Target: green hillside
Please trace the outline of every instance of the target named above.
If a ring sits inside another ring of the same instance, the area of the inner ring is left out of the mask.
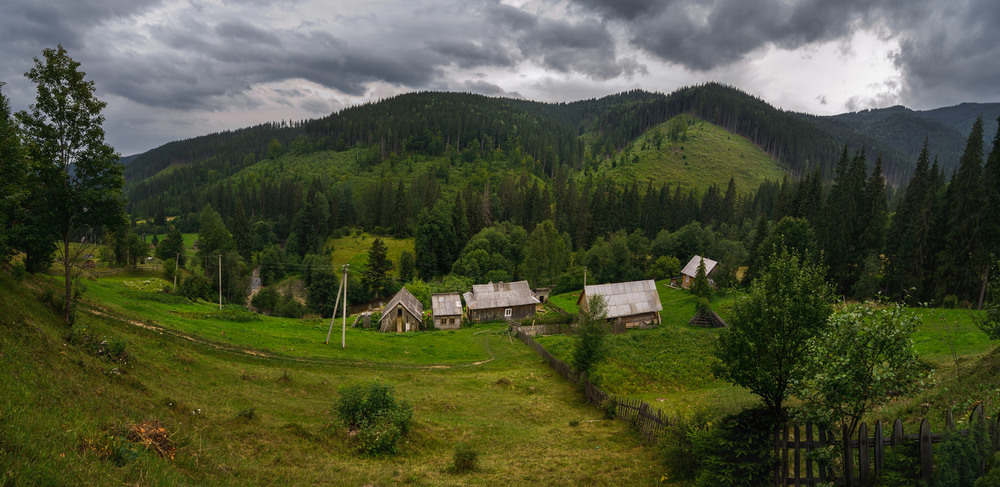
[[[669,183],[685,190],[692,189],[698,194],[704,193],[711,185],[724,186],[732,176],[738,191],[745,192],[758,187],[765,181],[780,181],[786,173],[772,158],[744,137],[732,134],[718,126],[686,115],[681,115],[648,130],[617,158],[609,160],[601,169],[617,176],[620,180],[640,182],[652,181],[655,186]],[[684,135],[672,140],[669,136],[670,128],[676,119],[686,126]]]
[[[318,321],[263,318],[244,321],[207,303],[190,304],[142,285],[152,277],[132,273],[85,283],[90,289],[77,311],[77,323],[69,330],[39,296],[58,295],[55,278],[42,277],[19,283],[0,271],[0,416],[0,485],[81,485],[106,484],[153,485],[393,485],[565,485],[652,484],[661,473],[652,448],[643,448],[624,422],[603,420],[599,411],[585,404],[577,390],[548,367],[530,350],[495,327],[392,335],[349,329],[347,350],[322,344],[326,329]],[[383,381],[414,406],[414,423],[397,456],[369,457],[353,453],[348,435],[331,414],[340,387],[357,382]],[[457,443],[466,443],[479,452],[478,469],[465,475],[448,473]],[[152,432],[163,457],[141,441]]]

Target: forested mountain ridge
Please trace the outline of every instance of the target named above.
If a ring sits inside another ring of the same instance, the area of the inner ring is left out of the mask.
[[[1000,104],[964,103],[959,105],[924,111],[919,111],[900,106],[878,109],[871,109],[825,117],[811,117],[829,133],[844,133],[843,139],[848,139],[850,132],[864,134],[874,140],[878,145],[891,151],[895,157],[917,160],[926,138],[932,155],[937,157],[948,174],[955,168],[964,148],[967,136],[977,118],[982,117],[985,133],[996,133],[997,119],[1000,115]],[[990,152],[993,141],[985,140],[984,151]]]
[[[549,103],[458,93],[425,92],[405,94],[353,107],[313,121],[270,123],[173,142],[134,157],[124,171],[129,184],[143,181],[169,168],[201,164],[204,169],[231,173],[260,162],[284,148],[302,153],[326,150],[342,151],[352,147],[374,147],[380,160],[395,154],[441,155],[449,146],[456,151],[515,150],[541,163],[543,173],[551,177],[557,165],[578,170],[614,155],[652,127],[686,112],[751,140],[797,178],[818,168],[826,179],[831,178],[843,147],[866,148],[869,154],[881,154],[886,178],[892,185],[908,181],[925,137],[946,173],[956,166],[968,127],[977,115],[983,114],[987,132],[1000,112],[1000,104],[966,104],[922,112],[896,107],[823,117],[784,111],[733,87],[712,83],[684,88],[667,95],[636,90],[604,97],[567,103]]]

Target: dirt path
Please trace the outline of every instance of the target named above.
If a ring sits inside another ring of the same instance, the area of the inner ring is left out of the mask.
[[[109,310],[89,303],[82,311],[88,312],[94,315],[122,322],[152,332],[178,338],[221,351],[261,359],[309,364],[331,364],[362,367],[370,367],[377,366],[382,368],[424,370],[462,368],[480,366],[495,360],[496,356],[487,337],[483,337],[482,345],[491,358],[484,360],[465,364],[445,365],[417,365],[347,361],[340,359],[309,357],[295,357],[259,351],[252,349],[208,340],[157,325],[129,319],[114,314]]]

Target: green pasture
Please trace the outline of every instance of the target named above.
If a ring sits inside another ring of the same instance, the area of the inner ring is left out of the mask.
[[[124,344],[128,363],[112,363],[66,340],[71,331],[59,323],[59,316],[38,298],[47,290],[58,292],[57,278],[38,279],[23,287],[0,272],[0,391],[0,475],[3,484],[269,485],[397,485],[655,485],[662,473],[653,449],[642,446],[624,421],[603,420],[598,410],[584,403],[575,387],[557,375],[530,350],[493,325],[447,333],[431,332],[390,335],[350,329],[347,350],[321,344],[327,323],[263,318],[259,321],[225,322],[195,316],[214,312],[210,303],[187,304],[164,299],[154,291],[162,284],[152,277],[135,275],[90,281],[73,329],[101,340]],[[395,457],[366,457],[352,453],[347,435],[331,414],[340,387],[357,382],[384,381],[414,406],[414,426]],[[174,458],[162,458],[128,439],[130,429],[147,420],[157,420],[167,429],[177,450]],[[466,474],[449,473],[455,444],[467,443],[479,453],[478,469]]]

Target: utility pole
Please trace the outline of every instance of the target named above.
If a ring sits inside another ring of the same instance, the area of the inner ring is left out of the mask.
[[[219,309],[222,310],[222,257],[220,252],[219,257]]]
[[[346,317],[347,295],[347,277],[349,264],[345,264],[343,267],[343,277],[344,281],[343,290],[343,311],[342,334],[342,348],[346,349]]]
[[[336,314],[338,309],[342,291],[346,281],[346,275],[342,274],[337,293],[337,297],[335,303],[335,305],[331,314],[331,320],[326,339],[324,344],[329,344],[330,339],[335,321]]]
[[[584,266],[584,278],[583,280],[584,288],[586,287],[587,279],[587,268],[588,267]]]

